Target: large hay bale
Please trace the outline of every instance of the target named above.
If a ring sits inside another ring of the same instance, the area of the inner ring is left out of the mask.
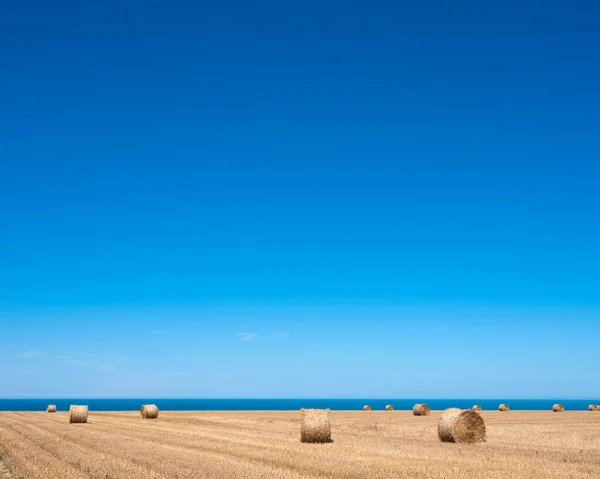
[[[331,427],[329,415],[330,409],[307,409],[301,408],[301,442],[306,443],[327,443],[332,442],[331,437]]]
[[[413,415],[418,416],[422,416],[429,415],[430,411],[430,409],[428,405],[423,403],[419,403],[414,405],[413,410]]]
[[[484,421],[480,414],[472,410],[463,410],[456,408],[450,408],[443,413],[438,424],[438,435],[441,441],[446,442],[466,443],[485,442],[486,438],[486,430]]]
[[[596,405],[591,404],[588,406],[588,410],[591,411],[596,411],[600,410],[600,407]]]
[[[552,411],[555,412],[562,412],[565,410],[564,405],[560,404],[554,404],[552,408]]]
[[[88,406],[76,405],[71,405],[69,413],[69,423],[87,423],[88,415]]]
[[[500,404],[499,407],[499,411],[509,411],[510,409],[508,405],[506,404]]]
[[[140,414],[142,418],[150,419],[154,419],[158,417],[159,411],[157,406],[153,404],[149,404],[147,405],[143,405],[140,411]]]
[[[51,413],[55,413],[57,409],[56,406],[57,405],[48,405],[46,411],[46,412]]]
[[[364,409],[362,410],[369,411],[372,409],[370,405],[366,405],[362,408]]]
[[[480,405],[477,404],[472,407],[472,410],[477,411],[481,411],[481,409],[482,409]]]
[[[388,411],[393,411],[394,409],[395,408],[391,405],[386,405],[385,410]]]

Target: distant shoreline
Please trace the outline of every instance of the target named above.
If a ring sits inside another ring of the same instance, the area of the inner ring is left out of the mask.
[[[412,410],[414,403],[427,403],[432,410],[442,410],[452,407],[458,407],[464,409],[472,408],[475,404],[481,405],[483,410],[497,410],[500,403],[508,403],[511,410],[534,411],[550,410],[555,403],[564,404],[566,411],[587,411],[589,404],[600,404],[600,398],[583,400],[555,399],[534,400],[528,399],[431,399],[425,398],[403,399],[274,399],[181,399],[135,398],[112,399],[94,398],[30,398],[18,399],[0,399],[0,411],[30,412],[45,411],[48,404],[55,404],[60,412],[68,410],[71,404],[87,404],[91,411],[117,412],[122,411],[138,411],[143,404],[156,404],[161,411],[293,411],[302,408],[327,408],[338,411],[362,410],[365,404],[371,406],[372,410],[383,410],[387,404],[391,404],[396,411]]]

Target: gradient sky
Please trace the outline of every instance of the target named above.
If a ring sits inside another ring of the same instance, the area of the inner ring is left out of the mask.
[[[15,2],[0,2],[0,396],[193,397],[357,397],[600,398],[597,355],[600,348],[600,7],[596,2],[443,2],[185,2],[154,0]]]

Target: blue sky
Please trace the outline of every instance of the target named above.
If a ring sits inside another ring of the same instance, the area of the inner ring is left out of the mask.
[[[0,396],[321,397],[600,397],[595,355],[600,346],[600,187],[600,63],[598,56],[600,8],[592,2],[506,2],[496,7],[478,2],[251,2],[218,3],[126,0],[115,2],[2,2],[0,16]]]

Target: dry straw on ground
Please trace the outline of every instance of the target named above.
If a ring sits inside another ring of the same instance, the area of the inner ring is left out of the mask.
[[[473,406],[472,410],[477,411],[481,411],[481,409],[482,409],[480,405],[477,404]]]
[[[596,405],[591,404],[591,405],[588,406],[588,410],[591,411],[596,411],[600,410],[600,407]]]
[[[432,410],[430,416],[416,417],[409,411],[386,413],[376,406],[367,414],[361,409],[354,411],[331,411],[333,443],[327,444],[306,444],[299,441],[299,411],[171,411],[167,414],[160,413],[161,422],[139,419],[139,408],[134,412],[90,412],[89,424],[65,425],[68,405],[65,413],[49,414],[38,412],[0,412],[0,452],[2,460],[15,478],[38,479],[83,479],[87,478],[156,479],[176,478],[245,479],[326,479],[387,479],[394,478],[462,479],[539,478],[600,479],[600,412],[571,411],[556,415],[550,411],[529,411],[511,410],[510,415],[493,411],[482,411],[488,436],[486,443],[460,444],[441,442],[437,434],[437,423],[443,412]]]
[[[500,404],[499,407],[499,411],[509,411],[510,409],[508,405],[506,404]]]
[[[413,408],[413,415],[418,416],[422,416],[429,415],[430,413],[430,409],[428,405],[423,403],[424,404],[415,404]]]
[[[472,410],[463,410],[456,408],[450,408],[443,413],[438,424],[438,436],[441,441],[446,442],[474,443],[475,442],[485,442],[486,438],[486,430],[483,418],[476,412]]]
[[[564,405],[560,404],[554,404],[552,408],[552,411],[555,412],[562,412],[565,410]]]
[[[55,413],[57,409],[56,406],[57,405],[48,405],[46,411],[46,412],[51,413]]]
[[[306,443],[327,443],[332,442],[331,437],[331,427],[329,415],[331,409],[307,409],[301,408],[301,442]]]
[[[157,406],[153,404],[149,404],[147,405],[143,405],[140,411],[140,414],[142,418],[150,419],[154,419],[158,417],[159,411]]]
[[[391,405],[386,405],[385,410],[388,411],[393,411],[394,409],[395,408]]]
[[[71,405],[69,413],[69,423],[87,423],[88,415],[88,405],[83,406],[79,405]]]
[[[366,405],[362,408],[364,409],[362,410],[369,411],[372,409],[370,405]]]

